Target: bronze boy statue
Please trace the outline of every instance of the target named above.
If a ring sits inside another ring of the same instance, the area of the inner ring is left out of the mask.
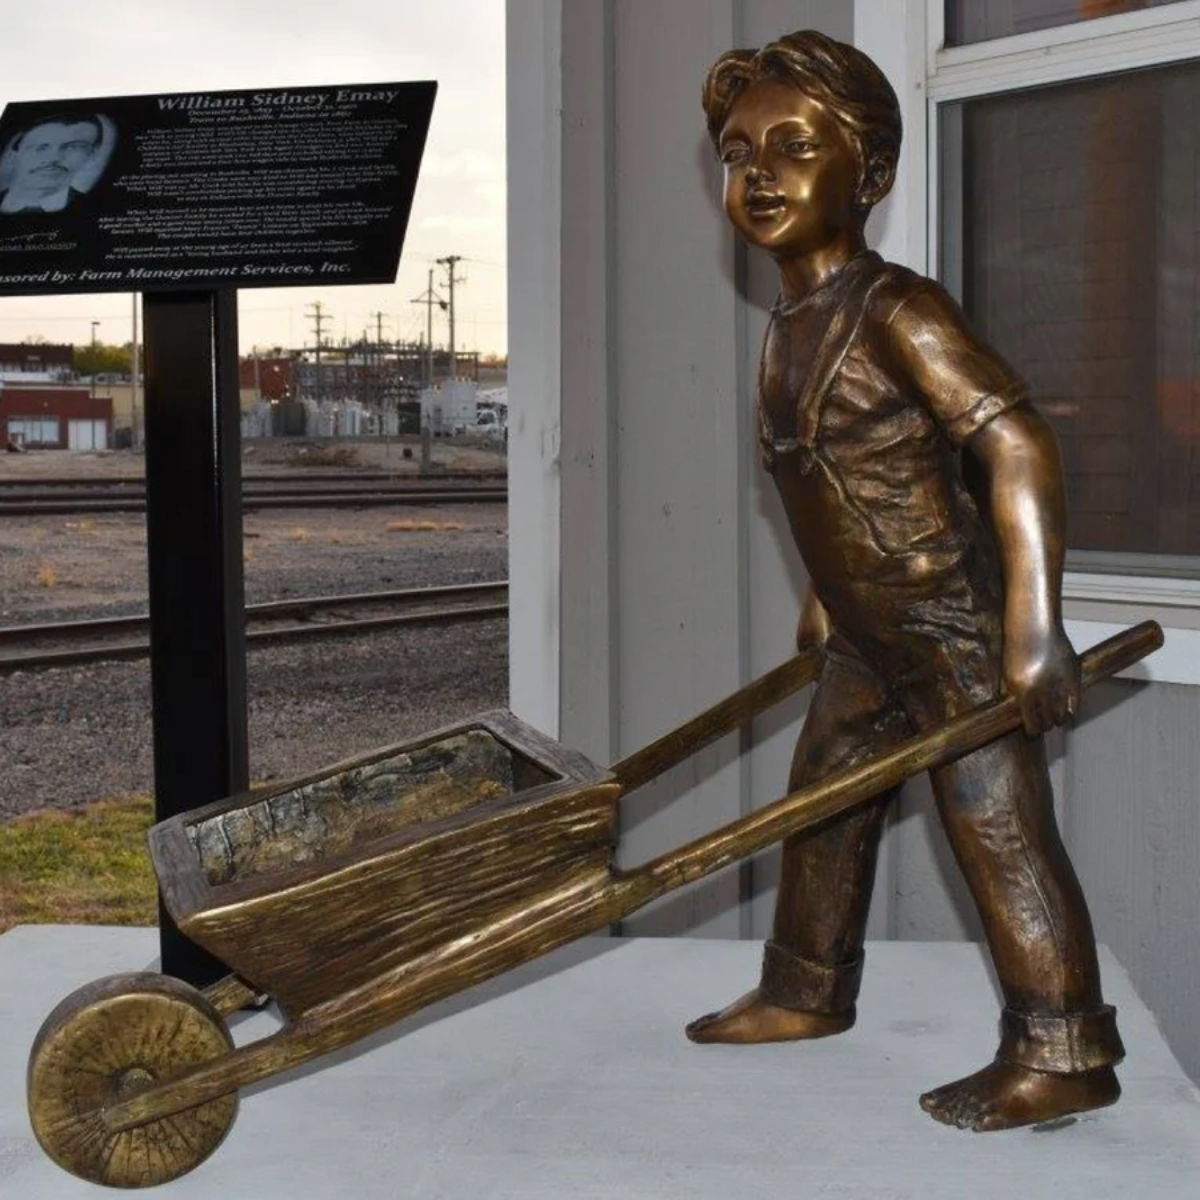
[[[1000,1046],[990,1066],[922,1096],[922,1107],[940,1121],[978,1130],[1007,1129],[1113,1103],[1120,1093],[1113,1067],[1123,1054],[1113,1009],[1102,1002],[1092,926],[1080,887],[1056,828],[1042,732],[1074,714],[1080,690],[1078,663],[1061,625],[1064,501],[1061,461],[1053,434],[1029,403],[1022,379],[970,331],[958,306],[940,286],[865,249],[864,222],[893,184],[902,133],[897,100],[885,77],[862,52],[813,32],[801,32],[756,51],[730,51],[712,67],[703,90],[708,127],[725,167],[725,212],[741,235],[776,259],[782,281],[763,349],[758,401],[762,446],[811,580],[800,624],[800,641],[824,643],[825,663],[794,755],[789,790],[873,755],[1008,691],[1018,700],[1025,728],[932,773],[939,814],[979,909],[1004,997]],[[881,825],[890,793],[875,803],[785,841],[778,903],[758,989],[687,1028],[693,1041],[746,1043],[822,1037],[851,1027],[863,964],[863,939]]]

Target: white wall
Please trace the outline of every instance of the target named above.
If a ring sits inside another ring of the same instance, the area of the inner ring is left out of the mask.
[[[561,164],[561,0],[509,0],[507,18],[508,63],[507,112],[509,247],[509,307],[519,315],[509,325],[509,388],[518,401],[510,408],[509,447],[509,528],[510,570],[515,584],[510,594],[510,706],[516,714],[554,737],[558,732],[559,672],[559,475],[561,340],[560,286]]]

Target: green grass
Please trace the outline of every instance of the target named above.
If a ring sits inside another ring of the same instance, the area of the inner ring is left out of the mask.
[[[18,923],[151,925],[157,922],[156,883],[144,837],[153,820],[152,802],[148,796],[126,796],[65,810],[49,810],[27,814],[0,826],[0,934]]]

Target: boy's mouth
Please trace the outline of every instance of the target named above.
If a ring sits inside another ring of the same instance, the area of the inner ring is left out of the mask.
[[[786,206],[786,198],[778,193],[759,191],[753,191],[747,194],[747,209],[752,217],[767,217],[775,215]]]

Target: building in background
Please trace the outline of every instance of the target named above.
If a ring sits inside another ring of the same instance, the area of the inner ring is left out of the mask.
[[[241,358],[239,365],[239,384],[244,410],[257,401],[283,401],[294,397],[298,394],[297,373],[297,354],[280,352],[272,355],[253,355]]]
[[[0,425],[4,430],[6,441],[28,448],[86,450],[106,450],[113,444],[113,404],[108,397],[93,395],[89,387],[81,386],[43,384],[15,385],[5,380],[0,382]]]
[[[10,379],[16,382],[34,382],[47,383],[68,381],[74,378],[72,355],[73,347],[68,344],[44,344],[30,343],[8,344],[0,343],[0,380]]]

